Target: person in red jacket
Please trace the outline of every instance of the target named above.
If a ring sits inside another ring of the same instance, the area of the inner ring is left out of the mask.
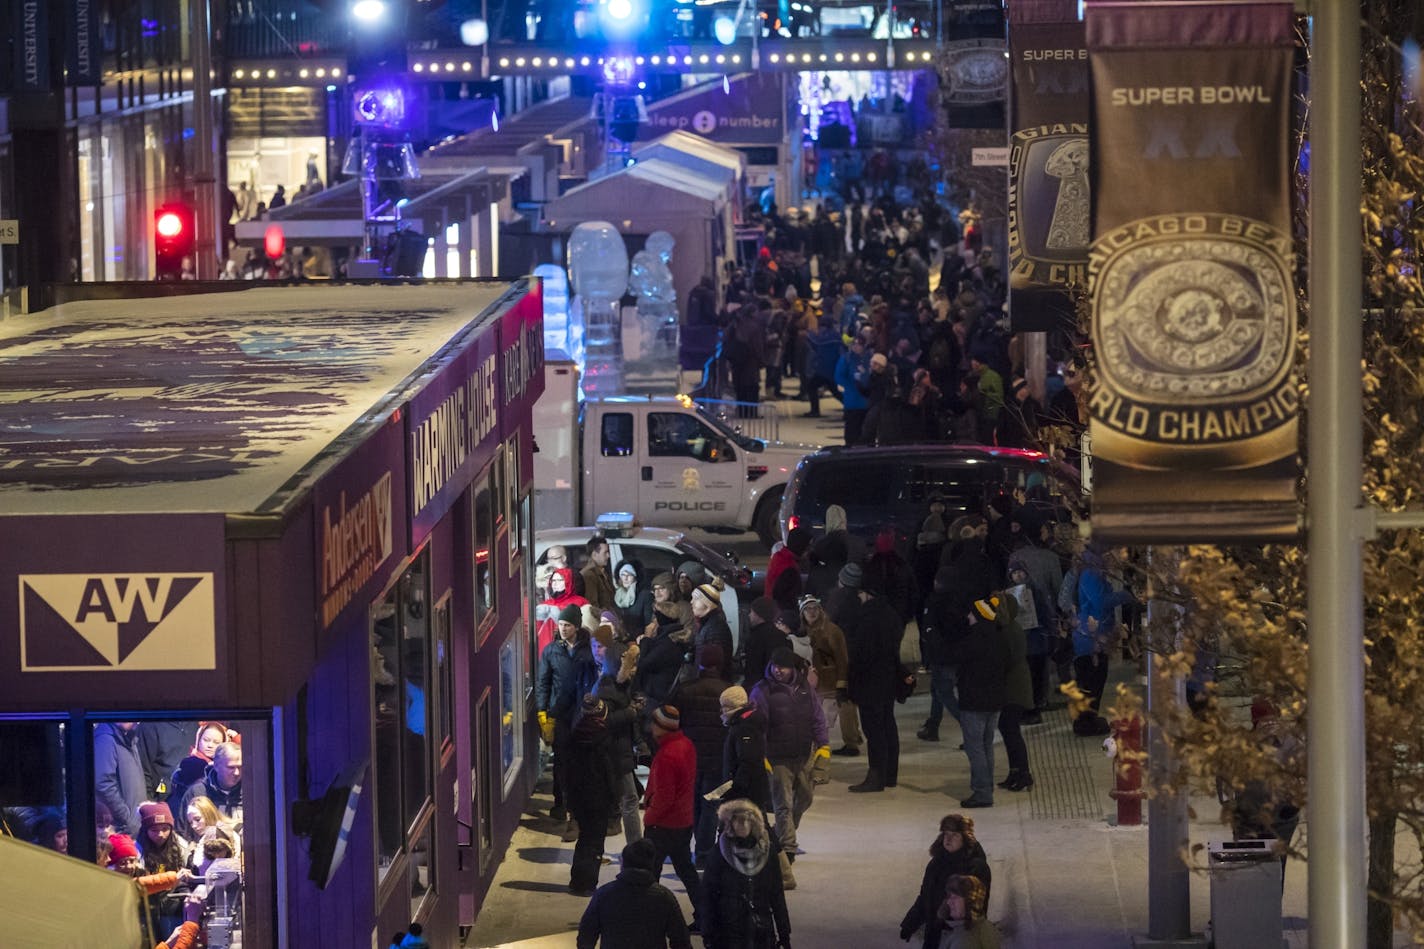
[[[790,531],[784,544],[774,552],[768,564],[764,588],[765,594],[773,599],[782,608],[794,610],[802,592],[801,560],[810,548],[812,536],[808,528],[798,526]],[[760,670],[748,670],[749,674],[760,674]]]
[[[691,844],[694,822],[693,800],[696,787],[697,759],[695,746],[681,730],[679,709],[665,703],[653,711],[651,718],[652,732],[657,748],[651,763],[645,794],[644,834],[657,848],[657,866],[660,870],[666,859],[671,858],[676,873],[685,886],[695,912],[691,930],[697,933],[699,924],[695,908],[700,905],[700,880],[691,857]]]
[[[558,627],[558,615],[565,606],[572,604],[581,608],[588,605],[588,601],[575,592],[575,588],[573,571],[567,567],[555,567],[549,577],[549,597],[539,604],[536,611],[536,619],[540,620],[536,635],[540,654],[557,637]]]

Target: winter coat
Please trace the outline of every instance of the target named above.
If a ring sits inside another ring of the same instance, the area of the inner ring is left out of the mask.
[[[542,617],[537,632],[538,647],[541,653],[558,635],[557,616],[566,605],[576,605],[582,607],[588,605],[588,601],[575,592],[576,586],[573,570],[566,567],[554,568],[553,574],[561,574],[564,581],[564,592],[548,599],[539,604],[538,615]]]
[[[789,637],[771,622],[763,622],[751,625],[745,638],[744,668],[748,685],[754,684],[767,665],[773,652],[778,648],[790,648]]]
[[[603,716],[580,715],[572,727],[570,744],[566,753],[569,754],[567,807],[579,822],[607,820],[618,798],[617,779],[610,751],[610,736]]]
[[[670,600],[660,603],[653,602],[651,620],[656,623],[660,636],[685,632],[686,636],[679,637],[679,642],[690,643],[692,639],[694,626],[694,617],[689,603],[684,600]]]
[[[765,347],[767,327],[767,320],[756,308],[755,304],[747,304],[742,306],[724,334],[723,353],[729,354],[734,385],[749,387],[759,385],[761,369],[767,364]]]
[[[814,749],[830,744],[820,700],[801,672],[795,672],[792,682],[785,684],[776,681],[768,664],[763,679],[752,688],[751,701],[767,716],[766,759],[774,765],[801,766]]]
[[[632,705],[633,695],[631,683],[618,683],[614,675],[606,674],[599,679],[594,691],[606,706],[605,720],[609,736],[609,751],[616,775],[620,776],[632,773],[636,765],[635,746],[640,736],[639,715]]]
[[[611,576],[607,569],[590,562],[580,571],[583,582],[583,594],[596,613],[608,611],[618,615],[617,607],[614,598],[615,593]]]
[[[163,800],[157,789],[162,785],[166,788],[173,772],[187,755],[193,740],[192,723],[183,721],[157,721],[140,723],[136,728],[138,750],[146,781],[147,799]]]
[[[235,819],[240,816],[242,805],[242,785],[240,781],[231,789],[225,789],[221,786],[213,766],[209,764],[203,781],[192,785],[185,794],[180,806],[174,813],[186,815],[187,809],[198,796],[207,796],[224,816]]]
[[[134,838],[140,831],[140,822],[137,811],[139,805],[145,800],[146,788],[144,773],[137,745],[137,729],[126,733],[115,723],[106,723],[95,726],[93,743],[95,796],[111,810],[115,827]]]
[[[821,620],[813,624],[806,622],[803,615],[803,629],[809,636],[812,647],[812,665],[817,677],[817,692],[824,697],[834,696],[838,688],[845,688],[848,680],[849,659],[845,636],[841,628],[826,615],[823,607]]]
[[[1075,657],[1089,656],[1106,651],[1115,640],[1117,623],[1116,610],[1121,606],[1136,602],[1131,591],[1113,589],[1102,567],[1101,558],[1085,552],[1077,586],[1077,620],[1072,631]]]
[[[971,626],[967,635],[949,645],[947,655],[951,664],[957,666],[957,685],[960,708],[967,711],[992,712],[1000,710],[1005,703],[1007,678],[1009,671],[1009,646],[996,623],[980,619]],[[1027,707],[1032,707],[1031,691],[1030,698]]]
[[[942,839],[937,837],[930,850],[931,858],[924,871],[919,895],[907,912],[901,923],[901,935],[912,934],[924,926],[923,949],[939,949],[944,925],[938,918],[938,911],[944,900],[947,881],[953,875],[971,875],[977,877],[985,886],[987,896],[991,881],[991,874],[983,847],[976,841],[967,839],[958,851],[950,854],[943,849]]]
[[[1049,602],[1047,613],[1041,611],[1038,618],[1041,626],[1051,629],[1056,625],[1057,613],[1056,604],[1053,599],[1061,586],[1063,578],[1062,564],[1058,555],[1051,550],[1030,543],[1015,549],[1009,557],[1010,564],[1017,562],[1022,564],[1031,581],[1042,590]]]
[[[802,591],[802,583],[798,557],[790,550],[784,547],[770,557],[765,580],[765,591],[781,608],[794,609]]]
[[[842,394],[842,405],[845,410],[866,410],[869,406],[869,400],[859,386],[869,373],[869,355],[864,353],[858,358],[852,351],[846,350],[840,357],[836,365],[834,380]]]
[[[742,798],[749,800],[766,812],[772,809],[769,775],[765,765],[767,720],[765,714],[754,705],[748,705],[731,716],[727,724],[722,763],[722,781],[732,781],[732,786],[722,798],[726,801]]]
[[[692,742],[696,750],[698,774],[716,776],[722,773],[726,734],[726,728],[721,719],[720,696],[731,684],[719,675],[704,670],[697,679],[682,683],[673,694],[670,702],[680,710],[680,729]]]
[[[1021,557],[1026,550],[1033,550],[1038,548],[1022,548],[1011,556],[1009,566],[1010,575],[1017,568],[1022,568],[1029,574],[1025,587],[1032,599],[1037,621],[1036,627],[1024,628],[1027,655],[1038,656],[1049,654],[1057,630],[1056,613],[1052,599],[1046,588],[1041,587],[1033,574],[1029,572]]]
[[[678,641],[665,632],[653,637],[644,637],[638,640],[639,650],[636,673],[633,681],[635,690],[647,696],[649,707],[655,707],[667,701],[688,650],[686,643]]]
[[[806,378],[831,379],[834,374],[843,349],[840,335],[834,326],[829,326],[824,329],[817,329],[807,336],[807,358],[804,370]]]
[[[693,652],[695,657],[697,648],[710,644],[715,644],[722,648],[724,658],[730,663],[735,654],[734,642],[728,623],[721,609],[716,608],[699,620],[694,620]]]
[[[561,639],[556,639],[541,652],[535,692],[536,709],[547,713],[551,719],[571,722],[583,695],[592,689],[598,679],[587,632],[581,630],[571,650]]]
[[[625,867],[613,881],[600,887],[591,898],[579,923],[576,949],[593,949],[597,945],[610,949],[691,949],[692,943],[680,906],[672,892],[658,883],[656,872],[636,867]]]
[[[665,734],[659,742],[651,763],[644,799],[646,807],[643,819],[645,826],[678,829],[693,827],[693,800],[696,789],[697,771],[697,751],[690,739],[679,730]]]
[[[791,931],[779,861],[775,845],[761,815],[753,815],[751,836],[745,841],[738,841],[723,831],[703,879],[702,905],[698,916],[702,927],[705,949],[773,949],[778,946],[789,947]]]
[[[1017,620],[1017,607],[1012,597],[1001,595],[1001,602],[996,617],[997,632],[1004,644],[1006,655],[1005,690],[1004,705],[1015,705],[1024,710],[1034,709],[1034,703],[1031,677],[1027,661],[1027,638]]]
[[[857,605],[844,625],[849,655],[848,689],[851,700],[858,704],[893,701],[898,676],[899,648],[905,625],[887,598],[876,596]]]
[[[902,626],[916,615],[918,594],[913,569],[898,553],[891,551],[874,553],[865,565],[863,584],[868,589],[878,590],[890,603],[901,618]]]

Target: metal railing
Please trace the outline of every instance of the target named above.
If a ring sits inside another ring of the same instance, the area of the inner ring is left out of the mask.
[[[697,405],[732,429],[749,437],[772,441],[779,441],[780,414],[776,405],[769,403],[754,403],[715,399],[695,398]]]

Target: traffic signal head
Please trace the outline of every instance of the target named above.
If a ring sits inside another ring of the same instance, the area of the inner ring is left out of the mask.
[[[184,258],[193,258],[196,245],[196,226],[194,210],[189,204],[171,202],[156,208],[154,232],[156,279],[182,279]]]

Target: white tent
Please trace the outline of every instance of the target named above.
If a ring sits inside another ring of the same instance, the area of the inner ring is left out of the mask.
[[[703,276],[717,277],[723,261],[734,253],[731,207],[727,201],[724,183],[655,157],[582,184],[543,206],[544,229],[566,233],[579,223],[607,220],[623,233],[645,235],[661,229],[670,233],[676,242],[670,267],[680,308],[685,308],[687,296]]]
[[[716,144],[702,137],[680,130],[675,130],[643,144],[635,146],[632,155],[639,162],[654,159],[665,160],[707,177],[727,182],[727,198],[733,209],[733,218],[738,222],[741,218],[741,206],[745,199],[746,158],[743,153]]]
[[[142,944],[139,924],[140,894],[134,879],[10,837],[0,836],[0,942],[8,949],[139,949]]]

